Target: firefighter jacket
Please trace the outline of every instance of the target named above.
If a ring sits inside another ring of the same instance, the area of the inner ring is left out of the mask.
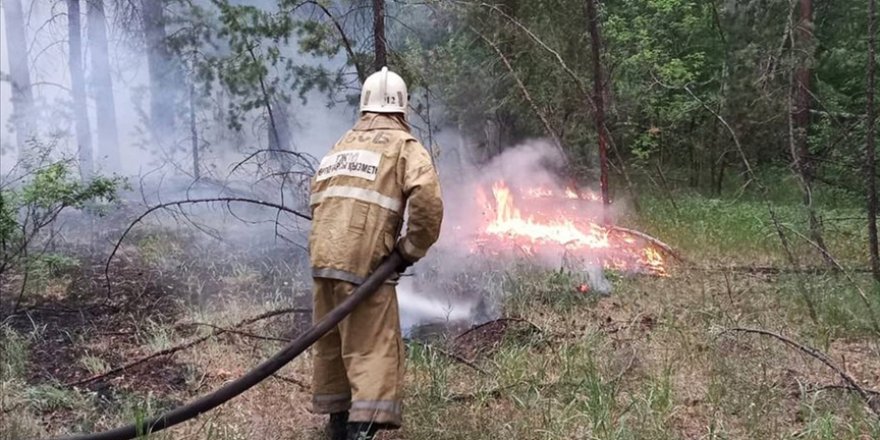
[[[322,160],[311,184],[310,206],[313,218],[309,241],[310,259],[313,277],[334,279],[360,284],[396,247],[405,259],[413,263],[424,256],[429,248],[438,238],[443,212],[439,181],[430,156],[424,147],[410,134],[408,125],[402,116],[372,113],[365,113],[351,130],[342,137]],[[399,239],[405,209],[407,213],[406,231]]]

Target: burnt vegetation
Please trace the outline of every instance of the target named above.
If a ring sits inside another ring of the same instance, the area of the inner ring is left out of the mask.
[[[448,216],[440,242],[399,285],[408,356],[405,427],[381,439],[880,439],[880,264],[878,260],[876,175],[876,0],[837,2],[813,0],[442,1],[154,0],[3,0],[0,87],[0,439],[42,438],[102,430],[140,421],[208,393],[244,374],[311,324],[311,282],[308,264],[309,182],[322,156],[353,121],[360,83],[385,64],[408,80],[413,130],[433,156],[443,183]],[[232,439],[321,438],[322,417],[309,413],[311,362],[305,354],[236,400],[151,438]]]

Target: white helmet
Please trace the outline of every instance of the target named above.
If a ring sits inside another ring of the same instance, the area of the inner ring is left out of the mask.
[[[407,87],[404,81],[400,76],[393,72],[389,71],[387,67],[383,67],[380,71],[371,75],[366,79],[362,88],[360,103],[360,112],[391,113],[406,113],[408,96]]]

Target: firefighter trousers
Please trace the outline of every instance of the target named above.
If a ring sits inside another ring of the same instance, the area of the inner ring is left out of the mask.
[[[349,410],[349,422],[370,422],[384,425],[388,428],[399,428],[402,422],[402,393],[404,374],[404,352],[399,320],[397,299],[394,285],[386,283],[374,294],[356,307],[352,314],[315,343],[313,363],[313,411],[322,415]],[[344,281],[324,278],[314,278],[314,317],[315,323],[348,297],[357,286]]]

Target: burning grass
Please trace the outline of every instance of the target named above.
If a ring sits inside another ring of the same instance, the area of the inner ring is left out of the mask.
[[[603,217],[608,215],[594,192],[569,188],[555,190],[545,187],[510,187],[502,179],[491,184],[492,197],[488,197],[482,189],[477,190],[477,205],[483,207],[483,220],[477,229],[477,237],[472,245],[472,249],[487,249],[492,253],[514,248],[529,256],[549,252],[563,253],[569,258],[579,259],[583,265],[593,265],[625,272],[639,272],[662,276],[666,275],[666,261],[659,250],[639,237],[635,237],[605,225]]]

